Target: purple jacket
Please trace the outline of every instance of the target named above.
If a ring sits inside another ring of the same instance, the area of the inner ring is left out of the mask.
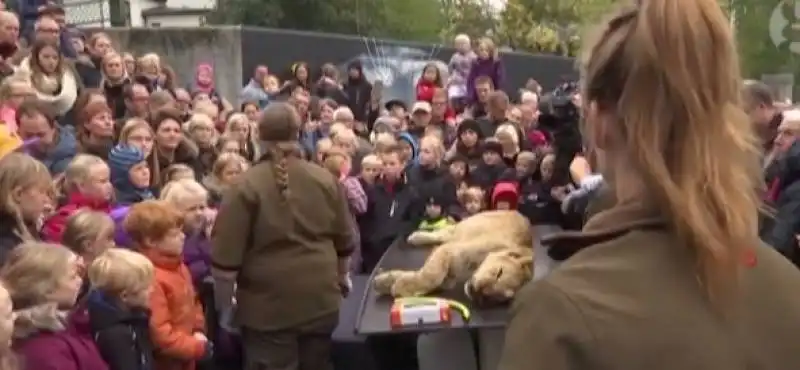
[[[40,306],[18,312],[18,319],[15,323],[13,349],[22,358],[23,370],[109,370],[100,354],[93,340],[90,328],[88,312],[85,307],[81,307],[67,316],[51,307]]]
[[[500,90],[503,88],[504,80],[504,68],[500,59],[482,59],[476,58],[471,68],[467,81],[467,91],[470,103],[472,104],[478,102],[475,86],[475,80],[481,76],[487,76],[492,79],[495,89]]]
[[[211,260],[211,241],[202,230],[191,234],[186,234],[183,250],[183,258],[184,262],[189,269],[195,286],[199,286],[206,277],[210,276]]]

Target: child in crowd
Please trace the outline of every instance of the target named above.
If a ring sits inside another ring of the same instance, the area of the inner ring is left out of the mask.
[[[215,213],[208,208],[208,191],[199,183],[192,179],[183,179],[169,183],[161,190],[160,199],[166,201],[183,215],[183,228],[185,236],[182,253],[184,262],[189,269],[195,287],[199,287],[203,280],[210,276],[210,227],[213,223]]]
[[[432,62],[425,64],[416,86],[416,101],[424,101],[430,103],[433,99],[435,89],[444,87],[444,82],[442,79],[441,72],[436,64]]]
[[[62,244],[81,257],[85,264],[89,265],[98,256],[115,245],[114,239],[115,225],[109,214],[88,209],[81,209],[68,218],[65,227],[62,238]]]
[[[496,184],[492,190],[491,201],[492,209],[497,210],[517,210],[519,194],[518,185],[512,181],[503,181]]]
[[[148,259],[139,253],[122,249],[110,249],[97,257],[88,267],[88,278],[93,289],[88,297],[87,304],[93,336],[103,358],[108,365],[109,370],[145,370],[154,369],[153,353],[155,349],[151,339],[149,324],[150,316],[148,309],[149,296],[154,277],[154,266]]]
[[[116,192],[115,200],[118,205],[127,205],[154,198],[150,189],[151,175],[150,170],[143,152],[135,147],[123,145],[118,145],[112,149],[109,155],[108,162],[110,169],[110,178]]]
[[[212,358],[213,346],[204,333],[204,316],[192,283],[192,277],[181,256],[185,237],[183,231],[184,215],[167,202],[150,200],[132,206],[124,222],[124,228],[134,242],[136,249],[150,260],[155,267],[154,281],[151,287],[148,306],[151,311],[150,326],[152,342],[158,350],[154,359],[155,369],[194,369],[197,361]]]
[[[482,149],[482,160],[475,169],[470,171],[472,178],[476,185],[481,186],[485,191],[489,191],[498,181],[507,169],[505,164],[502,159],[503,151],[502,145],[496,140],[487,139],[483,144]]]
[[[363,188],[366,188],[374,185],[376,179],[380,174],[382,170],[383,164],[379,157],[376,155],[372,154],[364,157],[362,161],[361,173],[359,177]]]
[[[455,143],[446,154],[445,159],[448,160],[458,155],[467,159],[471,170],[473,170],[481,160],[481,149],[480,144],[483,137],[482,131],[478,122],[472,119],[466,119],[459,124],[457,131],[456,139]]]
[[[63,181],[63,191],[67,197],[66,204],[59,208],[54,215],[45,221],[42,230],[43,238],[48,241],[61,243],[62,236],[68,217],[81,208],[85,208],[109,214],[111,210],[111,201],[113,194],[113,189],[110,179],[110,170],[105,161],[98,157],[85,154],[79,154],[74,158],[65,171]]]
[[[518,134],[512,125],[508,124],[503,124],[496,130],[495,137],[502,147],[502,151],[501,155],[504,163],[507,167],[512,168],[515,166],[517,156],[520,151]]]
[[[456,187],[457,194],[467,189],[470,177],[469,168],[466,158],[457,155],[448,162],[448,167],[449,179]]]
[[[20,244],[27,241],[39,240],[38,225],[46,210],[53,203],[52,194],[52,179],[48,170],[43,163],[27,155],[18,153],[11,153],[0,159],[0,193],[5,194],[0,201],[0,263],[4,262],[7,254]]]
[[[419,225],[418,229],[425,231],[435,231],[454,224],[454,220],[447,215],[446,210],[446,200],[439,197],[431,197],[428,201],[425,207],[425,215]]]
[[[363,187],[357,178],[349,175],[351,171],[351,159],[347,154],[340,151],[334,151],[327,156],[324,162],[324,167],[335,176],[338,178],[347,200],[351,217],[351,226],[353,233],[352,243],[354,252],[351,256],[351,271],[359,271],[360,267],[360,258],[358,254],[360,249],[361,239],[356,218],[362,215],[367,211],[368,199]]]
[[[316,148],[314,154],[314,159],[316,163],[321,164],[323,163],[324,159],[333,148],[333,141],[329,138],[324,138],[319,140],[318,140],[316,144]]]
[[[11,252],[5,264],[0,271],[0,278],[10,293],[15,315],[13,350],[20,356],[26,370],[107,370],[107,366],[94,342],[90,327],[88,310],[83,306],[75,306],[82,281],[83,264],[80,258],[68,249],[55,244],[33,243],[25,243]]]
[[[274,75],[269,75],[264,78],[263,85],[264,89],[267,94],[272,97],[276,96],[280,90],[281,83],[279,79]]]
[[[394,134],[390,133],[382,133],[375,136],[374,145],[374,152],[379,155],[384,153],[390,148],[394,147],[398,142]]]
[[[398,135],[397,142],[400,149],[401,160],[405,163],[406,167],[416,163],[419,151],[419,145],[417,139],[407,132],[405,132]],[[390,151],[393,149],[388,149],[386,150]]]
[[[173,164],[166,168],[163,175],[162,183],[162,187],[170,182],[175,181],[186,179],[195,179],[195,172],[192,168],[185,164],[177,163],[178,164]]]
[[[231,153],[240,154],[243,149],[239,141],[235,138],[229,135],[222,135],[217,142],[217,152],[220,154],[227,153]]]
[[[218,207],[222,199],[222,194],[226,188],[232,185],[239,175],[245,172],[249,166],[246,159],[237,154],[230,153],[226,153],[219,156],[211,169],[211,172],[203,179],[203,184],[208,190],[210,194],[210,202],[213,207]]]
[[[448,94],[451,100],[451,105],[455,108],[458,113],[462,112],[466,105],[467,89],[467,78],[470,74],[471,67],[476,57],[474,53],[471,49],[471,41],[468,35],[464,34],[458,34],[454,40],[454,45],[456,52],[452,55],[448,65],[449,69],[449,78],[447,82]]]
[[[466,189],[459,198],[461,204],[465,214],[460,218],[462,219],[477,214],[485,209],[485,192],[479,187],[473,186]]]
[[[396,238],[408,236],[419,224],[421,213],[417,208],[416,194],[408,183],[404,173],[406,165],[404,158],[404,149],[398,145],[382,155],[383,168],[380,176],[368,195],[369,203],[368,212],[359,219],[360,230],[365,231],[362,235],[362,271],[369,272],[375,268],[380,258]]]

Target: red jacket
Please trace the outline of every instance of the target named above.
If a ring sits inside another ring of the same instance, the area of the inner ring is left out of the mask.
[[[45,221],[41,233],[44,241],[56,243],[61,243],[64,230],[66,226],[67,220],[74,213],[83,208],[87,208],[95,211],[108,213],[112,212],[110,202],[104,200],[100,200],[89,198],[79,192],[75,192],[69,195],[69,196],[66,204],[58,209],[55,214]]]
[[[430,103],[432,102],[435,89],[440,88],[434,83],[420,78],[416,86],[416,101],[425,101]]]

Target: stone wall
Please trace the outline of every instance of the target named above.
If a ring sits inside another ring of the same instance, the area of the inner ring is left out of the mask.
[[[127,51],[140,55],[150,52],[154,52],[160,55],[174,69],[178,76],[180,86],[186,86],[194,77],[195,66],[201,63],[209,63],[215,66],[216,83],[218,91],[236,105],[238,93],[242,86],[242,52],[241,31],[239,27],[233,26],[222,26],[220,27],[185,28],[106,28],[102,30],[112,38],[115,46],[118,50]]]

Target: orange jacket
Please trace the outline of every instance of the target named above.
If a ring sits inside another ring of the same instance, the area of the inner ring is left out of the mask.
[[[203,358],[206,343],[195,338],[194,333],[204,331],[204,317],[202,308],[195,293],[190,272],[182,261],[181,256],[170,256],[151,249],[141,251],[143,255],[147,256],[155,266],[155,277],[149,301],[151,311],[150,324],[151,337],[156,351],[155,370],[195,370],[196,360]]]

